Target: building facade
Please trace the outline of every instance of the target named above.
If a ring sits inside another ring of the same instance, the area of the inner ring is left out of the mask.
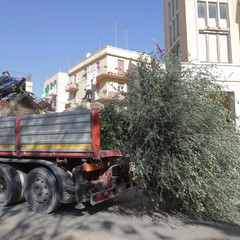
[[[33,86],[31,74],[26,77],[25,90],[32,93],[33,91]]]
[[[85,59],[69,69],[69,81],[66,85],[65,91],[69,93],[69,101],[66,107],[75,107],[85,102],[104,102],[111,99],[116,98],[122,98],[121,92],[127,92],[127,84],[128,80],[126,74],[136,69],[136,63],[141,53],[135,51],[131,51],[123,49],[110,46],[106,46],[92,54],[87,54]]]
[[[56,112],[61,112],[65,110],[65,106],[68,100],[69,96],[69,95],[65,90],[65,86],[68,82],[69,78],[67,73],[59,72],[49,78],[45,81],[44,82],[44,93],[41,98],[51,104],[52,108],[55,109]]]
[[[215,64],[221,73],[221,77],[218,79],[226,86],[227,96],[226,101],[224,105],[230,110],[233,116],[240,116],[240,36],[240,0],[164,0],[164,20],[165,42],[165,48],[177,53],[181,52],[183,56],[183,62],[194,62],[198,64]]]

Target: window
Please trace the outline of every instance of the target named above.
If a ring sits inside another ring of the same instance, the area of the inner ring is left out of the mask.
[[[209,60],[211,62],[218,62],[217,47],[217,35],[213,34],[209,34]]]
[[[96,68],[99,69],[100,67],[100,62],[99,60],[96,64]]]
[[[198,37],[198,44],[199,60],[203,62],[220,62],[227,63],[230,61],[229,56],[230,41],[229,40],[229,31],[228,25],[229,27],[228,10],[228,5],[226,1],[220,0],[199,0],[197,3],[198,25],[199,34]]]
[[[124,60],[122,60],[118,59],[118,75],[124,75]]]
[[[227,19],[227,5],[228,4],[222,3],[219,4],[220,8],[220,19]]]
[[[211,18],[216,19],[216,8],[217,4],[215,3],[209,3],[209,18]]]
[[[77,82],[76,74],[74,74],[73,79],[73,84],[76,84]]]
[[[175,0],[175,11],[179,10],[178,9],[178,0]]]
[[[205,7],[206,3],[202,2],[198,2],[197,7],[198,5],[198,18],[204,18],[205,20]]]
[[[209,3],[208,6],[209,16],[209,20],[208,18],[209,22],[209,27],[217,27],[217,3]]]
[[[179,18],[178,11],[179,13],[178,6],[178,0],[168,0],[168,18],[169,40],[169,47],[173,47],[172,46],[176,41],[179,37]]]
[[[171,20],[171,12],[170,1],[168,4],[168,13],[169,23]]]
[[[227,9],[227,4],[225,3],[220,3],[219,6],[220,12],[219,16],[220,14],[219,18],[220,16],[219,21],[219,27],[223,28],[227,28],[228,26],[227,22],[228,18]]]
[[[226,3],[220,2],[220,0],[218,1],[211,2],[207,1],[198,1],[197,3],[198,23],[198,27],[201,29],[205,29],[206,27],[213,28],[228,28],[228,4]]]
[[[206,3],[204,2],[198,2],[198,6],[197,4],[198,10],[198,27],[202,29],[204,29],[206,26]]]
[[[220,62],[223,62],[228,63],[229,62],[228,45],[229,45],[228,42],[228,36],[226,35],[219,35],[219,48],[221,51],[220,50],[220,54],[219,58]]]
[[[49,93],[49,86],[48,84],[45,88],[45,95],[48,95]]]
[[[173,42],[172,39],[172,28],[170,24],[169,29],[169,45],[171,46]]]
[[[177,13],[175,20],[175,39],[176,41],[179,36],[179,26],[178,28],[179,24],[178,14]]]
[[[172,32],[173,38],[173,42],[175,42],[176,38],[175,24],[175,20],[173,20],[172,23],[172,28],[173,34]]]
[[[50,90],[56,89],[56,81],[52,82],[50,84]]]
[[[175,13],[174,6],[174,0],[172,0],[171,3],[172,13],[172,17],[173,17]]]
[[[228,34],[217,34],[209,33],[211,34],[205,33],[200,33],[198,36],[198,44],[199,60],[202,62],[215,62],[228,63],[229,61],[229,45]]]
[[[200,61],[205,62],[207,61],[207,51],[206,53],[207,49],[206,46],[207,46],[206,42],[206,38],[205,34],[199,34],[198,39],[198,43],[199,59]]]
[[[86,81],[87,77],[87,69],[86,67],[83,71],[83,79],[85,79]]]
[[[118,83],[118,90],[119,92],[123,92],[124,90],[124,83]]]

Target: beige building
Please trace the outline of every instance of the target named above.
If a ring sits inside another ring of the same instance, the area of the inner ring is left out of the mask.
[[[122,98],[121,92],[127,92],[127,84],[128,80],[126,74],[136,69],[136,62],[140,55],[140,53],[135,51],[131,51],[110,46],[106,46],[92,54],[87,54],[85,59],[69,69],[69,82],[67,83],[65,88],[66,92],[69,92],[69,99],[67,107],[74,107],[79,105],[84,102],[97,102],[95,101],[103,102],[115,98]]]
[[[184,56],[183,61],[192,61],[201,64],[207,64],[212,63],[216,64],[222,76],[219,80],[225,84],[228,97],[225,104],[232,113],[234,115],[240,116],[240,37],[240,0],[164,0],[164,19],[165,41],[165,48],[175,52],[182,52]]]
[[[55,109],[56,112],[61,112],[65,110],[65,106],[67,102],[69,95],[65,90],[65,86],[68,82],[69,78],[67,73],[62,72],[58,72],[44,81],[44,93],[41,98],[51,104],[52,108]]]

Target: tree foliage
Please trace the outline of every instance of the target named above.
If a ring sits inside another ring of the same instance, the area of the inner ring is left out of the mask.
[[[115,101],[106,102],[104,107],[101,111],[101,148],[107,150],[118,149],[122,149],[124,148],[124,144],[127,142],[128,138],[128,121],[126,117],[126,109],[123,108],[122,103]]]
[[[213,73],[213,69],[202,65],[195,65],[191,64],[182,66],[178,57],[168,53],[163,64],[157,56],[150,55],[139,59],[138,72],[130,77],[130,82],[125,99],[124,107],[117,106],[104,117],[109,118],[114,118],[113,122],[109,119],[108,131],[117,131],[113,139],[108,141],[113,147],[115,142],[117,147],[121,147],[131,155],[136,162],[136,183],[142,188],[144,192],[146,206],[157,209],[164,203],[172,210],[183,212],[195,217],[219,221],[232,220],[236,217],[237,211],[236,203],[240,198],[240,184],[239,138],[236,126],[229,113],[223,106],[226,97],[222,85],[217,82],[216,77]]]

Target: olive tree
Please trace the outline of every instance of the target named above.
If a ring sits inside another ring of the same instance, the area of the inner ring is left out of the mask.
[[[163,203],[169,210],[182,212],[197,218],[219,221],[233,220],[237,215],[237,202],[240,198],[240,182],[239,137],[237,127],[229,112],[223,105],[226,97],[223,85],[217,80],[217,76],[213,72],[213,67],[190,64],[182,66],[179,56],[166,54],[163,62],[157,55],[144,55],[139,60],[138,71],[129,77],[130,81],[124,103],[124,107],[117,106],[109,112],[109,116],[124,113],[124,118],[115,118],[114,125],[123,130],[118,131],[118,146],[125,150],[135,161],[136,166],[135,179],[139,187],[143,189],[144,201],[147,207],[156,210],[160,209]],[[109,142],[114,143],[116,139]]]

